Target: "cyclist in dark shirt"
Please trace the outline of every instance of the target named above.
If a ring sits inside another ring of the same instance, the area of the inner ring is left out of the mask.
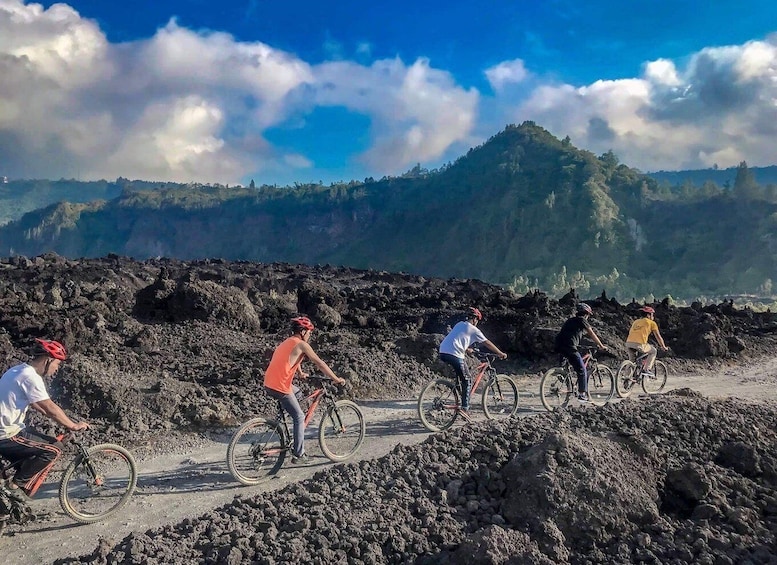
[[[569,318],[562,326],[555,339],[556,350],[567,359],[578,375],[578,401],[589,402],[588,387],[588,378],[586,368],[578,348],[583,335],[587,334],[601,350],[607,349],[595,333],[588,321],[588,317],[594,313],[588,304],[580,303],[577,307],[577,312],[576,316]]]

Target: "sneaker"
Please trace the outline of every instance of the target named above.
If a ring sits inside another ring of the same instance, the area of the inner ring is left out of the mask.
[[[463,408],[459,408],[457,412],[460,417],[466,421],[464,422],[472,422],[472,418],[469,413],[468,409]]]
[[[18,502],[25,503],[29,501],[30,499],[26,491],[21,487],[17,485],[11,481],[7,481],[9,482],[5,484],[2,487],[8,497]]]
[[[579,394],[577,398],[578,401],[582,403],[586,403],[590,402],[590,400],[587,394]]]
[[[299,465],[305,465],[309,464],[310,460],[310,457],[306,454],[302,453],[304,454],[302,454],[298,456],[293,456],[291,460],[292,464]]]

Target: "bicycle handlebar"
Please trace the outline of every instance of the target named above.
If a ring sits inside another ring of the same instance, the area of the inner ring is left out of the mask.
[[[500,357],[494,353],[490,352],[479,352],[475,351],[472,355],[480,361],[486,361],[490,362],[495,360]]]

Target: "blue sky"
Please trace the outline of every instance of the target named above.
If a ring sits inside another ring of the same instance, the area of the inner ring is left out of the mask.
[[[0,0],[0,99],[0,174],[16,177],[142,178],[152,180],[278,183],[349,180],[400,174],[418,163],[432,169],[459,156],[510,124],[532,119],[559,137],[569,135],[576,146],[599,153],[612,149],[626,164],[646,170],[732,166],[745,159],[751,166],[774,164],[773,149],[777,126],[777,8],[773,2],[744,0],[738,3],[592,1],[584,3],[563,0],[470,2],[321,2],[140,0],[132,3],[80,0],[61,4]]]

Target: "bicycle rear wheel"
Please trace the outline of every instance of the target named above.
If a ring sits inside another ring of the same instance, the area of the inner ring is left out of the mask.
[[[597,364],[589,376],[588,389],[590,401],[597,406],[602,406],[608,402],[613,396],[615,389],[615,377],[613,371],[607,366]]]
[[[647,374],[643,374],[642,379],[642,387],[645,393],[650,394],[657,394],[663,390],[667,381],[668,375],[668,370],[666,366],[662,361],[656,360],[654,364],[652,375]]]
[[[554,411],[566,407],[575,392],[576,388],[568,374],[562,369],[558,367],[549,370],[543,375],[540,386],[541,390],[540,393],[542,405],[549,411]]]
[[[418,414],[424,427],[433,432],[442,431],[451,427],[457,417],[457,410],[460,404],[457,386],[451,381],[444,379],[435,379],[428,383],[422,391],[418,401]]]
[[[281,425],[276,421],[263,418],[253,418],[242,425],[233,435],[227,448],[227,464],[230,472],[237,481],[245,485],[253,485],[257,484],[267,477],[276,473],[282,465],[289,448]]]
[[[99,521],[113,515],[127,503],[137,484],[137,468],[133,457],[127,450],[120,446],[112,444],[101,444],[88,448],[86,456],[78,455],[65,470],[59,485],[59,501],[66,514],[79,523],[90,523]]]
[[[616,388],[618,396],[622,398],[628,397],[631,393],[636,383],[635,379],[637,370],[634,362],[626,360],[621,363],[618,369],[616,376]]]
[[[332,461],[343,461],[354,455],[361,445],[365,437],[366,429],[364,418],[360,409],[353,401],[341,400],[331,405],[322,417],[319,428],[319,444],[324,455]]]
[[[483,410],[487,418],[492,419],[505,419],[515,414],[518,408],[519,395],[517,386],[513,379],[505,375],[497,375],[495,372],[490,375],[483,392],[482,401]]]

